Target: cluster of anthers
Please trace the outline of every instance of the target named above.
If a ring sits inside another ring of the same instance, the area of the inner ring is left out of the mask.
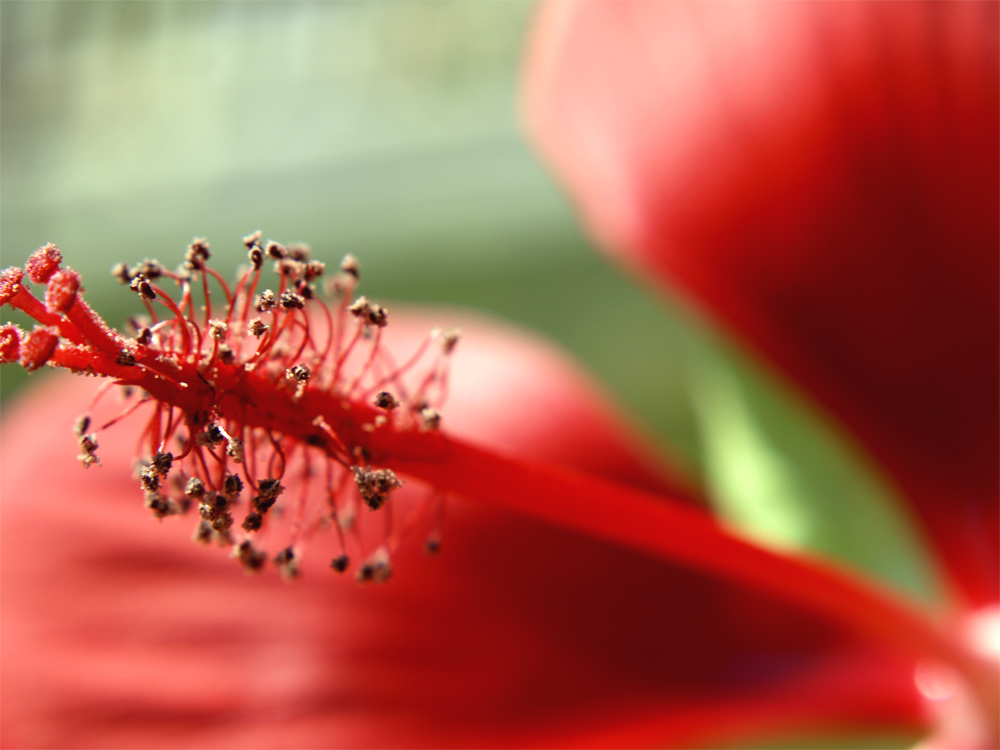
[[[359,555],[358,581],[384,581],[392,573],[391,556],[405,533],[422,521],[430,527],[427,550],[437,552],[445,497],[427,490],[402,523],[393,524],[393,494],[403,484],[387,464],[397,450],[433,450],[448,389],[449,359],[459,338],[456,330],[433,330],[406,361],[398,364],[382,342],[388,310],[354,293],[360,278],[359,262],[349,254],[322,287],[330,302],[317,300],[316,283],[327,276],[324,263],[311,259],[307,246],[262,242],[259,230],[243,239],[250,261],[233,288],[209,264],[209,243],[202,238],[190,243],[182,266],[171,272],[154,259],[115,267],[111,273],[140,297],[148,313],[128,320],[125,336],[110,328],[84,301],[78,272],[62,266],[60,249],[49,243],[32,254],[24,268],[9,267],[0,274],[0,306],[10,304],[38,322],[30,333],[10,323],[0,327],[0,363],[18,362],[30,372],[46,364],[109,379],[98,391],[90,410],[111,386],[121,386],[126,402],[120,415],[97,427],[86,414],[74,425],[84,467],[97,463],[98,433],[144,407],[150,412],[141,435],[137,476],[147,507],[157,519],[198,511],[194,541],[227,547],[248,572],[259,572],[268,560],[265,544],[279,542],[271,560],[285,578],[297,577],[303,548],[319,529],[333,528],[338,542],[330,567],[342,574]],[[375,542],[359,530],[361,504],[385,518]],[[278,288],[258,292],[263,265],[273,260]],[[220,287],[226,304],[213,306],[209,278]],[[43,301],[32,295],[28,281],[46,285]],[[160,287],[167,281],[180,288],[178,301]],[[194,295],[200,290],[204,305],[199,310]]]

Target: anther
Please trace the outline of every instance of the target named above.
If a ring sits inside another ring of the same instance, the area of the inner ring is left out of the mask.
[[[201,479],[192,476],[188,481],[185,487],[184,494],[188,497],[199,501],[205,494],[205,486]]]
[[[390,393],[386,391],[382,391],[375,396],[374,403],[376,407],[390,411],[400,406],[400,402]]]
[[[96,455],[96,450],[98,446],[95,435],[91,434],[84,434],[79,437],[78,443],[80,448],[83,452],[77,456],[85,468],[100,462]]]
[[[246,516],[242,524],[243,529],[248,532],[253,532],[257,531],[261,528],[263,520],[263,516],[256,511],[251,511]]]
[[[250,250],[254,247],[260,247],[260,243],[262,236],[262,232],[258,230],[244,237],[242,241],[247,250]]]
[[[451,355],[455,349],[460,338],[460,329],[456,328],[452,328],[444,331],[441,338],[442,344],[442,350],[445,355]]]
[[[379,510],[388,499],[392,491],[402,487],[402,483],[390,469],[373,470],[365,467],[355,466],[352,469],[359,494],[371,510]]]
[[[356,579],[361,583],[365,583],[371,581],[378,583],[383,583],[391,577],[393,571],[388,552],[385,547],[379,547],[362,565],[356,573]]]
[[[152,491],[146,495],[145,503],[145,507],[150,510],[155,518],[160,519],[173,514],[173,508],[165,496],[158,492]]]
[[[266,244],[265,251],[269,257],[275,260],[281,260],[287,257],[287,249],[282,245],[270,239]]]
[[[254,548],[248,540],[244,540],[238,546],[234,548],[233,556],[241,563],[247,573],[257,573],[262,569],[266,559],[265,553]]]
[[[130,284],[130,288],[146,300],[154,300],[156,295],[151,285],[145,276],[138,274],[132,280]]]
[[[193,541],[200,544],[207,545],[212,539],[214,535],[211,524],[203,520],[198,524],[192,537]]]
[[[116,363],[122,366],[130,367],[136,365],[136,358],[128,349],[122,348],[118,353],[116,360]]]
[[[299,568],[292,547],[288,547],[277,554],[272,561],[279,571],[285,580],[291,580],[299,575]]]
[[[79,437],[85,434],[91,423],[91,418],[86,415],[81,415],[76,421],[73,429],[75,434]]]
[[[196,270],[203,270],[206,261],[210,258],[209,242],[204,238],[195,238],[188,247],[185,256],[185,264],[189,269]]]
[[[256,511],[263,515],[274,505],[278,496],[284,491],[284,488],[277,479],[265,479],[258,482],[258,495],[253,499],[253,504]]]
[[[259,295],[255,301],[255,309],[261,313],[270,311],[278,304],[274,294],[270,289],[266,289]]]
[[[254,271],[257,271],[261,269],[263,262],[263,253],[259,246],[254,245],[249,248],[248,253],[248,257],[251,265]]]
[[[133,281],[135,274],[130,271],[129,267],[126,263],[120,262],[111,267],[111,275],[123,285],[129,285]]]
[[[135,269],[136,274],[143,276],[148,280],[152,281],[161,277],[165,270],[161,263],[154,259],[145,259],[137,265]]]
[[[169,472],[173,462],[173,455],[169,452],[159,452],[153,456],[151,464],[152,466],[159,475],[165,477]]]
[[[221,341],[226,337],[227,329],[227,325],[223,320],[214,319],[209,321],[208,326],[210,335],[214,340]]]
[[[301,309],[304,307],[305,299],[299,294],[290,290],[282,293],[281,298],[280,298],[282,307],[289,309]]]
[[[338,573],[343,574],[347,569],[350,562],[349,557],[345,554],[340,554],[331,561],[330,567]]]
[[[243,463],[245,451],[243,442],[241,439],[233,437],[229,437],[226,452],[227,455],[233,459],[234,463],[240,464]]]
[[[258,339],[268,330],[268,326],[262,322],[260,318],[254,318],[249,321],[248,328],[249,332]]]
[[[225,477],[223,485],[224,492],[227,497],[234,500],[242,491],[243,487],[243,483],[238,474],[231,474]]]
[[[160,480],[158,472],[152,466],[145,466],[140,472],[140,485],[143,490],[147,492],[153,492],[159,489],[160,485]]]
[[[292,243],[287,246],[288,256],[295,260],[303,262],[309,261],[311,254],[311,249],[307,244],[301,243]]]
[[[423,426],[426,430],[436,430],[440,427],[441,419],[440,413],[436,410],[430,407],[426,407],[421,410],[421,415]]]
[[[59,269],[62,259],[61,253],[58,247],[51,243],[47,243],[36,250],[28,259],[25,265],[25,269],[32,282],[39,283],[46,283],[52,275]]]
[[[294,380],[300,383],[305,383],[310,379],[311,373],[308,367],[300,364],[287,369],[286,372],[286,377],[289,379]]]
[[[316,260],[311,260],[306,263],[304,274],[304,279],[307,281],[311,281],[321,277],[324,275],[326,266],[323,262]]]
[[[340,266],[340,271],[352,277],[356,281],[360,280],[360,265],[357,258],[351,254],[346,254],[342,260]]]

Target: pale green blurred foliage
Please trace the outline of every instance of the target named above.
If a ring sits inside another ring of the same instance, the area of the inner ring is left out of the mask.
[[[91,304],[117,325],[138,303],[107,274],[112,263],[153,257],[174,266],[193,236],[209,237],[216,267],[229,275],[244,257],[239,238],[257,228],[278,241],[305,241],[328,263],[351,251],[362,260],[364,293],[377,299],[470,305],[537,329],[564,345],[604,379],[686,470],[713,490],[729,522],[768,543],[830,554],[932,600],[937,586],[916,536],[885,483],[835,430],[780,383],[670,300],[628,281],[604,263],[581,235],[570,207],[527,148],[516,125],[520,51],[533,8],[524,2],[253,2],[7,2],[0,4],[0,164],[0,251],[3,265],[20,264],[33,248],[52,240],[83,275]],[[2,387],[7,395],[25,380],[18,367],[3,367]]]

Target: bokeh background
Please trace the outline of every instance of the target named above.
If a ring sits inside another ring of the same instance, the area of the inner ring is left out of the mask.
[[[216,267],[230,275],[244,258],[240,237],[256,229],[277,241],[304,241],[327,263],[350,251],[362,260],[364,293],[389,305],[396,301],[470,306],[539,331],[560,344],[596,374],[683,472],[706,487],[726,521],[768,544],[830,555],[932,602],[941,592],[925,551],[893,489],[838,429],[796,394],[795,388],[713,331],[694,312],[609,266],[581,233],[569,204],[532,154],[518,127],[518,69],[534,6],[518,1],[461,3],[13,2],[0,3],[0,261],[20,265],[31,250],[50,240],[60,246],[68,263],[82,272],[90,303],[116,325],[136,309],[136,298],[110,278],[113,263],[153,257],[174,266],[194,235],[209,238]],[[9,403],[30,379],[13,365],[0,370],[3,404]]]

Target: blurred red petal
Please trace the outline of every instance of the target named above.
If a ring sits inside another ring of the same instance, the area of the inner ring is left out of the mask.
[[[920,709],[906,663],[873,652],[863,661],[880,676],[870,701],[851,701],[858,688],[835,677],[817,680],[817,667],[853,645],[839,630],[733,586],[514,515],[455,501],[449,507],[443,553],[432,559],[410,545],[397,554],[393,581],[382,587],[362,587],[334,578],[320,549],[306,556],[304,579],[287,586],[273,573],[250,579],[222,553],[190,544],[191,519],[152,520],[129,473],[136,430],[125,423],[100,434],[102,468],[80,469],[70,426],[94,389],[92,381],[54,377],[10,409],[3,424],[2,618],[4,747],[275,747],[505,745],[576,742],[583,727],[639,742],[681,744],[711,735],[716,728],[772,728],[788,711],[819,727],[920,725]],[[633,477],[641,460],[606,436],[626,434],[584,380],[542,347],[502,330],[495,335],[513,373],[532,372],[532,408],[508,425],[510,401],[494,398],[510,384],[463,372],[445,419],[455,430],[472,430],[480,442],[502,444],[532,424],[547,438],[532,445],[534,459],[600,461],[605,474]],[[636,711],[664,713],[670,705],[687,711],[676,727],[662,721],[635,725]],[[741,701],[753,693],[765,720],[734,719]],[[566,428],[585,424],[598,436],[593,444]],[[479,405],[471,423],[458,407],[467,398]],[[490,341],[484,325],[467,338]],[[115,409],[109,398],[94,423]],[[798,684],[814,686],[793,699]]]
[[[786,371],[848,426],[901,485],[960,586],[974,602],[996,601],[1000,595],[1000,452],[998,335],[1000,330],[998,215],[1000,208],[1000,87],[997,3],[589,3],[550,4],[542,14],[529,65],[527,107],[533,133],[577,200],[592,230],[630,263],[687,292]]]

